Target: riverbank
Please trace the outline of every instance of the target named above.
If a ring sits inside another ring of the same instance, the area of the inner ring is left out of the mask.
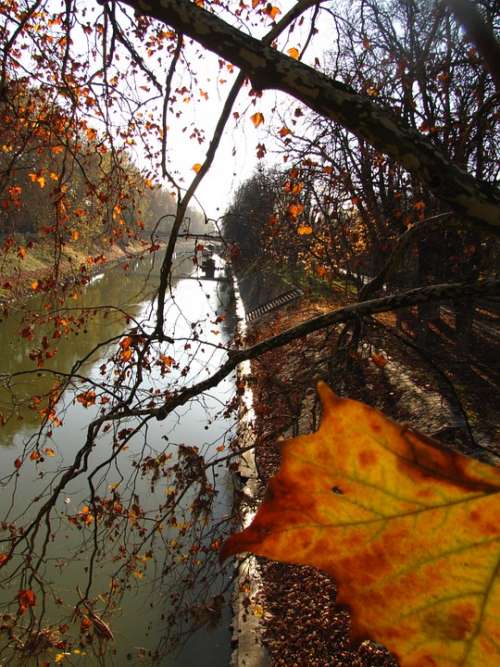
[[[82,247],[75,244],[65,244],[60,255],[55,255],[53,244],[46,241],[34,244],[19,241],[3,253],[0,263],[0,305],[21,301],[37,293],[73,285],[85,285],[93,275],[119,262],[126,264],[129,259],[145,254],[150,255],[151,241],[136,239],[120,245],[105,246],[97,245]]]
[[[491,394],[489,377],[470,379],[471,368],[485,367],[495,350],[486,340],[487,331],[482,333],[468,359],[461,359],[456,349],[450,348],[449,339],[440,339],[435,331],[432,350],[421,355],[413,349],[411,335],[404,341],[396,327],[396,318],[390,313],[370,322],[366,343],[361,350],[338,365],[334,362],[338,338],[338,328],[313,334],[305,341],[297,341],[252,362],[251,386],[254,398],[254,426],[255,460],[262,489],[279,467],[279,440],[316,430],[319,418],[319,407],[314,386],[319,378],[325,379],[339,392],[375,406],[393,418],[439,438],[459,450],[493,462],[500,453]],[[258,602],[261,619],[259,634],[276,667],[394,667],[397,663],[383,647],[369,641],[352,648],[349,638],[349,615],[336,606],[336,589],[334,580],[312,568],[278,563],[259,557],[258,565],[262,586]],[[252,343],[278,333],[305,320],[345,304],[345,294],[339,290],[324,298],[308,296],[283,309],[265,316],[252,325],[248,338]],[[467,423],[462,409],[464,404],[469,418]]]

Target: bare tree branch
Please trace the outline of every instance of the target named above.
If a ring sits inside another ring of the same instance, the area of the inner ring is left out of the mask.
[[[447,5],[458,21],[464,28],[468,36],[477,48],[494,80],[497,93],[500,93],[500,44],[493,33],[482,19],[481,15],[474,3],[469,0],[444,0],[445,4]]]
[[[215,386],[234,370],[239,363],[255,358],[263,354],[314,332],[333,325],[359,319],[364,316],[432,302],[476,296],[500,295],[500,280],[480,280],[473,283],[453,283],[425,286],[384,297],[356,303],[308,320],[279,334],[245,349],[229,352],[229,359],[210,377],[170,397],[162,407],[152,409],[132,410],[125,415],[114,414],[113,418],[132,415],[139,416],[154,414],[161,420],[178,407],[187,403],[190,399]]]

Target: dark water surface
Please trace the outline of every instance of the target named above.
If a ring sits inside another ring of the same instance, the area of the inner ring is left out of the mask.
[[[85,407],[74,400],[75,392],[69,390],[61,402],[66,408],[63,424],[41,442],[41,446],[53,449],[56,455],[37,467],[28,459],[20,469],[14,497],[12,481],[7,485],[5,476],[12,471],[15,459],[21,456],[27,440],[40,425],[39,412],[20,406],[29,396],[46,394],[55,378],[44,371],[15,377],[9,387],[0,387],[0,411],[6,415],[17,412],[0,431],[0,516],[2,520],[16,521],[24,511],[31,517],[39,508],[34,498],[45,493],[52,473],[71,461],[84,442],[87,424],[97,413],[97,406]],[[178,254],[167,312],[166,332],[184,339],[164,351],[184,367],[195,351],[195,360],[181,378],[178,370],[170,377],[162,377],[154,370],[144,383],[161,388],[168,382],[188,383],[203,379],[217,368],[226,353],[215,346],[228,342],[233,333],[234,309],[232,290],[229,282],[196,280],[191,256]],[[98,481],[101,496],[114,485],[125,484],[134,472],[133,460],[141,454],[153,456],[164,448],[166,438],[174,451],[179,444],[196,445],[207,460],[216,456],[216,447],[228,441],[234,421],[220,416],[221,406],[233,396],[234,380],[231,376],[201,400],[192,401],[164,421],[150,420],[146,432],[133,437],[118,466],[107,466]],[[141,579],[125,595],[118,610],[108,619],[116,640],[104,658],[96,648],[63,658],[62,665],[135,665],[151,663],[147,652],[155,649],[165,630],[168,600],[160,602],[162,587],[169,590],[182,583],[158,577],[153,566],[140,562]],[[60,525],[54,526],[57,538],[49,548],[45,578],[65,603],[49,605],[47,621],[53,623],[68,613],[77,598],[76,590],[85,588],[90,544],[81,548],[76,557],[73,549],[81,543],[82,531],[69,530],[67,516],[77,513],[89,495],[85,477],[70,482],[57,506],[57,515]],[[152,259],[134,262],[126,273],[121,266],[111,268],[96,276],[79,299],[68,301],[61,316],[109,304],[120,307],[147,328],[153,324],[151,300],[156,284],[156,270],[148,277]],[[180,653],[162,658],[159,664],[170,667],[214,667],[230,664],[230,611],[226,605],[220,624],[209,630],[200,630],[185,643]],[[46,364],[48,368],[67,372],[99,342],[120,335],[126,328],[123,313],[114,310],[94,316],[85,325],[85,330],[57,340],[58,354]],[[28,355],[35,343],[20,336],[22,313],[13,314],[0,324],[0,370],[2,376],[34,368]],[[232,496],[231,480],[225,466],[214,469],[214,483],[218,491],[214,513],[215,521],[230,512]],[[152,491],[149,481],[136,475],[133,489],[146,509],[152,509],[164,500],[169,489],[160,481]],[[89,359],[78,372],[96,380],[101,378],[99,367],[117,348],[116,340]],[[109,586],[109,575],[116,567],[104,557],[98,562],[91,595],[95,597]],[[112,439],[108,434],[100,437],[91,457],[92,467],[108,457]],[[192,322],[200,322],[207,345],[186,342],[192,335]],[[0,590],[0,604],[12,600],[19,588],[19,582],[13,582],[13,588]],[[25,307],[35,312],[41,303],[33,298]],[[191,499],[188,493],[181,509],[188,516]],[[34,659],[28,662],[9,662],[10,665],[43,664]],[[223,313],[225,320],[214,325],[215,317]],[[49,654],[49,664],[54,664],[55,650]],[[122,539],[134,539],[132,532]]]

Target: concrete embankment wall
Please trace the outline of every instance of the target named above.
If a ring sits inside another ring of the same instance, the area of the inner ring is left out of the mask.
[[[254,556],[237,559],[236,566],[238,570],[233,598],[233,642],[234,648],[231,659],[231,667],[267,667],[270,663],[270,658],[260,639],[260,618],[262,614],[262,608],[258,601],[262,584],[258,562]],[[251,389],[247,387],[241,399],[238,439],[242,449],[252,445],[254,439],[253,424],[253,398]],[[258,477],[253,450],[250,450],[241,455],[237,476],[242,480],[244,494],[251,500],[258,494],[260,482]],[[245,309],[237,278],[233,278],[239,334],[244,336],[246,332]],[[243,379],[251,373],[250,361],[241,363],[237,370],[239,378]],[[243,507],[243,523],[242,528],[248,526],[255,512]]]

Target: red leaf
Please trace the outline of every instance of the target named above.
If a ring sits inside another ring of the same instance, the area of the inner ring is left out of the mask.
[[[19,606],[19,614],[23,614],[28,608],[36,605],[36,596],[34,592],[30,589],[24,589],[20,590],[17,597]]]

